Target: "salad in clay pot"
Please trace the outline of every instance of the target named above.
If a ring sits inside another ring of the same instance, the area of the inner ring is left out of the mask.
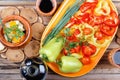
[[[8,16],[4,18],[3,19],[1,23],[0,32],[0,41],[6,46],[13,48],[17,48],[22,46],[29,42],[31,38],[31,33],[32,35],[31,31],[31,28],[29,22],[27,20],[20,16],[14,15],[10,15],[12,16]]]

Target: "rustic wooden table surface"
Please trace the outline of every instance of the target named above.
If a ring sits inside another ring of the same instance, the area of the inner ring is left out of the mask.
[[[46,80],[120,80],[120,69],[119,69],[115,67],[110,64],[107,58],[107,56],[110,50],[114,49],[112,48],[116,48],[120,47],[120,45],[118,45],[115,41],[116,36],[115,38],[114,36],[114,39],[106,51],[102,58],[98,64],[92,71],[85,75],[80,77],[71,78],[63,77],[55,73],[49,69],[49,72],[47,76]],[[15,64],[10,62],[5,59],[0,58],[0,80],[23,80],[20,75],[19,70],[19,66],[20,66],[19,64]],[[23,5],[28,6],[34,6],[35,8],[35,4],[36,0],[0,0],[0,7],[6,6],[10,5],[8,6],[18,5],[16,6],[20,5],[21,7],[21,5],[25,6]],[[120,0],[112,0],[115,5],[117,7],[119,14],[120,12]],[[49,20],[46,21],[47,17],[44,21],[45,21],[44,23],[46,26],[49,21]],[[57,0],[58,2],[59,5],[62,1],[63,0]],[[51,18],[47,18],[49,19]]]

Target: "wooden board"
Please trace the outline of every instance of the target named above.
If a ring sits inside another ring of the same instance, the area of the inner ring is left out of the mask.
[[[114,39],[107,50],[102,58],[98,64],[92,71],[85,75],[81,77],[71,78],[69,78],[63,77],[55,73],[49,69],[49,72],[47,76],[46,80],[119,80],[120,78],[120,69],[117,68],[111,65],[108,61],[107,57],[108,53],[111,49],[120,47],[120,45],[118,45],[115,41],[116,36],[115,38],[114,36]],[[21,77],[19,73],[19,64],[15,64],[10,62],[5,59],[1,59],[0,57],[0,80],[24,80]],[[120,15],[120,0],[113,0],[114,3],[118,10],[118,11]],[[52,17],[43,17],[44,23],[46,26],[47,24],[51,18]],[[20,7],[22,5],[26,5],[26,7],[35,7],[34,5],[29,5],[27,6],[26,4],[22,3],[21,5],[20,3]],[[5,6],[5,2],[10,3],[11,1],[7,0],[0,0],[1,1],[3,1],[4,3]],[[31,1],[33,1],[33,3],[31,4],[35,3],[36,0],[30,0]],[[1,5],[2,3],[0,2],[0,7],[4,6],[2,5]],[[26,0],[24,1],[28,1],[29,3],[29,0]],[[17,4],[13,4],[11,5],[15,5]],[[11,0],[13,1],[13,2],[15,1]]]

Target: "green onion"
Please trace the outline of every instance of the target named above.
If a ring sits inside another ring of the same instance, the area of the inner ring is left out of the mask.
[[[58,34],[60,31],[66,24],[70,19],[73,14],[77,11],[78,11],[78,10],[80,6],[84,1],[85,0],[76,0],[75,4],[70,8],[68,9],[63,17],[60,21],[55,27],[48,35],[44,40],[43,45],[45,44]]]

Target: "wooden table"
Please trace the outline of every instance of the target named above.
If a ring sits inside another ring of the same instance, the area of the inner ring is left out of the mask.
[[[92,71],[85,75],[80,77],[70,78],[64,77],[59,75],[55,73],[49,69],[49,72],[47,76],[46,80],[120,80],[120,69],[117,68],[111,65],[108,61],[107,56],[109,52],[111,49],[120,47],[120,45],[118,45],[115,41],[116,36],[114,39],[107,50],[106,51],[104,55],[98,64]],[[8,61],[4,59],[0,58],[0,80],[23,80],[20,75],[19,70],[19,66],[20,66],[19,64],[15,64]],[[20,5],[31,6],[35,6],[35,4],[36,0],[0,0],[0,7],[4,6],[13,5]],[[112,0],[117,8],[119,13],[120,13],[120,0]],[[44,24],[45,24],[46,26],[49,21],[50,17],[48,18],[46,18]],[[59,5],[61,1],[62,3],[62,0],[57,0],[58,2]],[[49,20],[46,21],[46,19],[47,19]]]

